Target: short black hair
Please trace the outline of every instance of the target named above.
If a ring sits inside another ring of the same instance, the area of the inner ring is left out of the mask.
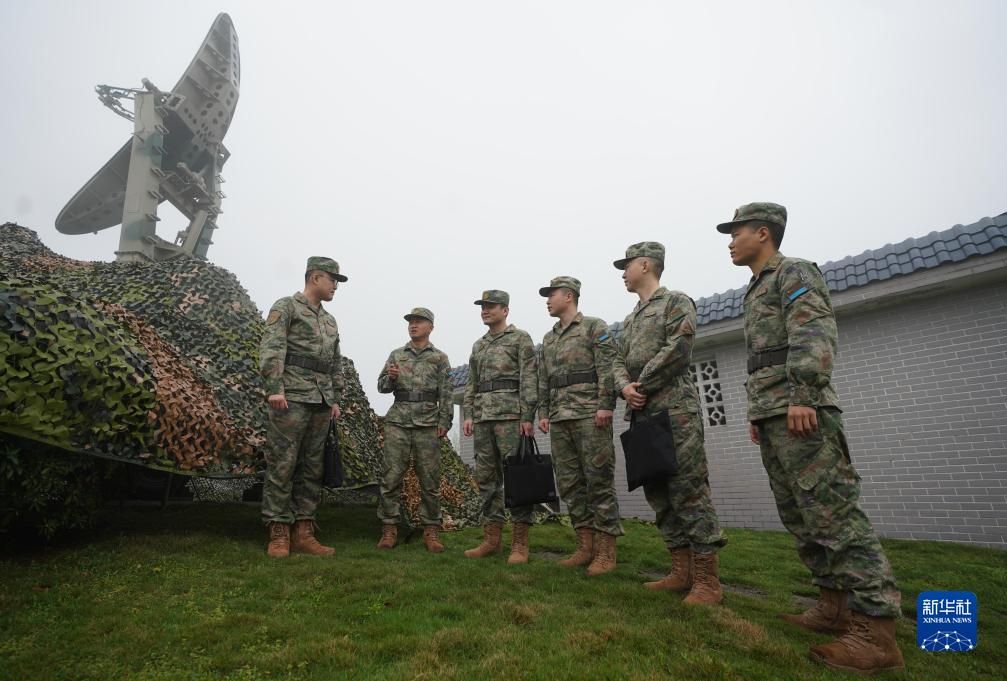
[[[777,223],[759,220],[754,220],[748,223],[751,228],[756,231],[764,227],[768,229],[775,248],[779,251],[785,232],[785,227]]]

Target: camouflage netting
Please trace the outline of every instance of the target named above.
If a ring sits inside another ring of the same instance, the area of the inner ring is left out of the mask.
[[[234,274],[204,261],[184,257],[157,263],[89,263],[61,257],[44,246],[32,230],[9,223],[0,226],[0,419],[0,432],[66,449],[200,476],[244,476],[262,470],[265,427],[265,398],[257,372],[259,342],[265,322]],[[348,488],[375,484],[383,441],[381,420],[370,407],[352,362],[344,358],[346,385],[340,431]],[[478,502],[471,474],[445,439],[442,493],[446,510],[458,524],[476,518]],[[414,516],[419,498],[414,475],[409,475],[404,496]]]

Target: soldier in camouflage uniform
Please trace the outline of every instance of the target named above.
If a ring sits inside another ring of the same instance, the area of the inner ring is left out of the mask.
[[[319,555],[332,555],[335,549],[321,545],[314,536],[316,508],[319,502],[323,476],[323,450],[330,420],[340,416],[339,403],[343,386],[338,328],[335,320],[321,305],[321,301],[331,301],[338,283],[347,281],[335,260],[323,257],[312,257],[307,260],[304,291],[278,300],[269,311],[260,348],[260,372],[264,380],[269,407],[266,453],[267,470],[263,488],[262,517],[269,529],[268,556],[285,558],[290,551]]]
[[[464,436],[474,436],[475,476],[482,500],[483,541],[476,547],[465,551],[466,557],[479,558],[500,552],[504,514],[503,463],[505,458],[516,451],[521,436],[533,434],[533,421],[537,399],[537,381],[534,346],[527,333],[506,322],[509,312],[509,293],[499,290],[487,290],[475,304],[480,306],[482,320],[489,331],[474,344],[469,361],[469,375],[464,397]],[[510,509],[514,526],[509,564],[522,564],[528,562],[528,534],[532,519],[532,506]]]
[[[643,419],[662,411],[668,413],[678,461],[678,472],[663,481],[644,485],[645,496],[656,514],[656,520],[672,558],[672,571],[665,578],[643,585],[652,590],[688,591],[684,603],[711,605],[723,600],[718,571],[718,551],[726,544],[711,498],[698,389],[689,374],[697,319],[695,304],[686,294],[660,286],[660,279],[664,266],[665,246],[656,242],[642,242],[629,247],[624,258],[613,262],[622,271],[626,289],[639,295],[639,303],[625,320],[614,365],[614,387],[627,402],[627,413]]]
[[[550,434],[551,448],[560,495],[567,505],[577,538],[577,548],[571,556],[559,563],[563,567],[588,566],[587,575],[594,576],[610,572],[616,568],[616,537],[624,533],[620,523],[618,502],[614,487],[615,458],[613,440],[612,418],[616,397],[613,389],[612,366],[615,349],[607,324],[601,319],[585,316],[578,310],[581,282],[573,277],[559,276],[538,292],[547,299],[547,311],[559,320],[544,337],[538,371],[539,429]]]
[[[412,457],[421,490],[420,519],[424,527],[424,542],[428,551],[438,553],[445,551],[438,535],[441,524],[440,473],[440,440],[451,427],[453,411],[451,399],[452,389],[449,378],[450,366],[447,356],[428,341],[433,328],[434,316],[430,309],[418,307],[403,317],[408,323],[409,344],[392,351],[378,379],[378,392],[394,394],[395,400],[385,417],[384,435],[385,439],[378,514],[383,529],[378,548],[390,549],[395,546],[398,523],[401,517],[400,506],[402,483]]]
[[[782,523],[795,536],[799,556],[812,572],[813,582],[821,589],[818,603],[804,614],[783,616],[788,621],[812,631],[841,633],[834,642],[810,648],[811,657],[832,667],[864,673],[901,668],[904,662],[894,638],[895,619],[900,616],[900,595],[888,561],[869,520],[859,506],[860,478],[851,462],[836,392],[830,380],[838,343],[837,325],[825,279],[814,262],[783,256],[779,251],[787,220],[787,209],[775,203],[753,203],[738,208],[732,221],[718,225],[719,232],[731,235],[730,252],[734,265],[751,267],[753,274],[744,299],[745,338],[748,351],[748,415],[751,440],[759,446]]]

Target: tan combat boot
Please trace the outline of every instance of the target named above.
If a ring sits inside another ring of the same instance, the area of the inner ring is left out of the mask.
[[[580,528],[576,530],[577,543],[577,547],[574,553],[566,559],[559,561],[559,565],[563,567],[577,567],[589,565],[592,561],[594,556],[594,532],[589,528]]]
[[[873,617],[857,611],[851,611],[849,630],[830,643],[814,646],[810,650],[810,658],[829,667],[866,675],[884,671],[898,670],[904,668],[903,656],[895,640],[895,618]]]
[[[393,524],[383,524],[381,537],[377,545],[377,549],[392,549],[396,546],[397,532],[397,526]]]
[[[693,552],[693,586],[683,602],[690,605],[715,605],[721,602],[723,598],[723,593],[718,572],[719,559],[717,553],[699,553]]]
[[[471,558],[482,558],[500,552],[501,548],[501,539],[502,523],[490,523],[483,526],[484,533],[482,542],[476,547],[465,551],[464,556]]]
[[[643,583],[644,588],[655,590],[680,591],[689,591],[693,585],[693,572],[692,567],[693,553],[690,547],[680,547],[669,549],[672,559],[672,569],[670,573],[659,580]]]
[[[793,624],[814,632],[831,633],[843,633],[848,630],[850,613],[847,604],[848,592],[830,589],[822,587],[820,591],[820,596],[815,606],[800,614],[781,614],[781,618]]]
[[[267,550],[267,556],[274,558],[282,558],[289,556],[290,546],[290,526],[284,523],[276,522],[270,522],[268,526],[269,540]]]
[[[314,535],[315,524],[313,520],[309,519],[300,519],[295,521],[291,543],[291,551],[310,555],[325,556],[333,555],[336,552],[334,548],[325,546],[319,543]]]
[[[439,540],[438,529],[436,526],[428,526],[424,528],[423,538],[425,546],[428,552],[437,553],[442,553],[445,549],[443,543]]]
[[[529,547],[528,540],[530,524],[518,522],[513,524],[511,552],[508,558],[508,564],[527,564],[529,557]]]
[[[602,532],[598,532],[595,541],[595,554],[593,559],[586,571],[587,576],[598,576],[615,570],[617,564],[616,557],[616,537],[612,535]]]

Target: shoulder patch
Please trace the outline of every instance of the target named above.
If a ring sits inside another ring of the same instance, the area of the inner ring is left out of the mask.
[[[802,284],[786,292],[787,297],[790,302],[794,301],[802,295],[808,292],[811,289],[806,285]]]
[[[266,325],[272,325],[279,321],[282,317],[282,313],[277,310],[271,310],[266,320]]]

